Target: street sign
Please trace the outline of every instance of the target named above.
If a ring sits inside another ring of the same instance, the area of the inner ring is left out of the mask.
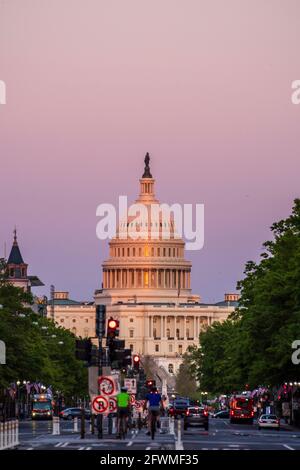
[[[109,397],[109,413],[114,413],[117,409],[117,402],[116,398],[113,397]]]
[[[109,403],[107,398],[103,396],[93,396],[92,401],[92,409],[94,413],[105,413],[107,410],[109,406]]]
[[[110,396],[115,394],[116,390],[114,378],[111,376],[100,376],[98,380],[99,390],[100,394],[102,394],[106,396]]]
[[[135,401],[135,395],[131,394],[130,397],[130,404],[133,405],[134,405]]]
[[[136,394],[137,390],[137,383],[136,379],[132,378],[125,378],[124,381],[124,385],[127,389],[128,393],[133,394],[131,393]]]

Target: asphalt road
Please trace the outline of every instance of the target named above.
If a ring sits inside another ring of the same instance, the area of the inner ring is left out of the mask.
[[[300,450],[300,430],[296,430],[290,427],[283,427],[280,431],[268,429],[259,431],[256,424],[251,425],[247,424],[230,424],[229,420],[219,419],[210,419],[210,427],[208,433],[198,428],[191,428],[183,432],[182,439],[183,449],[188,450],[281,450]]]
[[[296,430],[290,427],[283,428],[279,431],[275,430],[258,430],[256,425],[242,424],[230,424],[229,420],[210,419],[210,427],[208,432],[197,426],[181,432],[181,440],[177,428],[179,422],[175,421],[175,434],[167,433],[163,434],[157,433],[153,442],[146,434],[146,430],[129,432],[126,439],[121,441],[113,437],[109,438],[105,436],[101,440],[89,433],[89,424],[86,420],[87,435],[84,440],[80,439],[80,434],[73,431],[73,423],[68,421],[61,421],[61,435],[52,436],[52,421],[26,421],[20,423],[19,437],[20,443],[19,449],[30,450],[36,449],[61,450],[118,450],[122,449],[133,450],[170,450],[174,449],[183,450],[264,450],[300,450],[300,430]]]

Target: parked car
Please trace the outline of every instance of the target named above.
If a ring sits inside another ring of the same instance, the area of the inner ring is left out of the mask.
[[[263,428],[271,428],[279,430],[280,428],[280,420],[276,415],[268,414],[264,414],[260,416],[258,420],[258,428],[259,430]]]
[[[208,410],[203,407],[193,406],[195,407],[188,407],[185,413],[184,418],[184,430],[186,430],[191,426],[195,425],[199,426],[204,427],[205,431],[209,429],[209,415]]]
[[[219,411],[213,414],[213,418],[228,419],[229,419],[229,410],[222,410],[220,411]]]
[[[81,416],[82,411],[81,408],[68,408],[60,412],[60,417],[65,420],[71,420],[75,418],[75,417],[80,418]],[[85,419],[90,419],[91,417],[91,411],[88,409],[84,409]]]

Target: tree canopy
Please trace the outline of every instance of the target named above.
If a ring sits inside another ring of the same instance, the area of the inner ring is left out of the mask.
[[[271,228],[273,239],[264,243],[259,262],[250,261],[245,265],[244,279],[238,282],[238,288],[241,292],[239,306],[226,322],[215,323],[200,334],[200,347],[193,351],[193,358],[196,363],[196,375],[202,386],[213,392],[225,392],[261,385],[274,386],[286,381],[299,380],[300,366],[292,363],[291,356],[293,352],[292,342],[300,338],[300,199],[295,199],[291,215],[287,219],[274,223]]]
[[[6,344],[6,364],[0,366],[0,388],[7,387],[10,383],[22,380],[33,382],[40,382],[48,386],[51,385],[53,390],[58,390],[66,396],[80,396],[87,393],[87,369],[81,361],[75,359],[75,336],[69,331],[61,327],[57,327],[53,321],[35,314],[30,307],[32,296],[21,289],[9,284],[2,274],[0,280],[0,339]]]

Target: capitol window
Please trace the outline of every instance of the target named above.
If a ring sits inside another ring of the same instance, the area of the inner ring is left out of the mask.
[[[132,338],[134,337],[134,331],[132,328],[129,332],[129,337]]]
[[[76,319],[71,320],[73,321],[74,324],[76,321]]]
[[[133,318],[130,318],[130,322],[133,322],[134,321]]]
[[[135,258],[135,248],[133,248],[133,255]]]
[[[159,346],[157,343],[155,346],[155,352],[159,352]]]
[[[173,374],[174,372],[174,368],[173,364],[169,364],[168,366],[168,370],[170,374]]]
[[[169,346],[169,351],[170,353],[173,352],[173,346],[171,343]]]
[[[61,317],[60,322],[63,323],[64,321],[63,317],[62,319]]]

